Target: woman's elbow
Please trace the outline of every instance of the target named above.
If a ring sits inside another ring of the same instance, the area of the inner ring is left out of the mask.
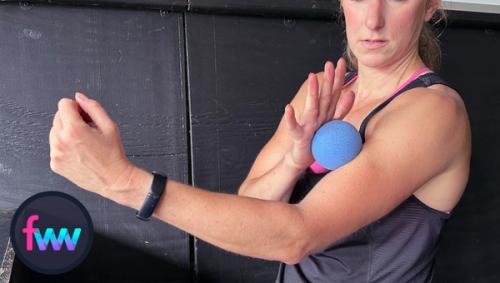
[[[297,227],[298,230],[297,233],[290,233],[296,235],[289,240],[287,245],[283,248],[281,261],[289,265],[293,265],[300,262],[311,253],[311,245],[314,239],[310,235],[309,231],[305,227],[305,225],[301,225],[301,227]]]
[[[303,251],[297,250],[299,251],[288,251],[283,259],[281,259],[282,262],[288,265],[294,265],[300,263],[305,257],[305,253],[301,252]]]

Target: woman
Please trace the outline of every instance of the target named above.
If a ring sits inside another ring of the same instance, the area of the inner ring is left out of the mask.
[[[275,134],[259,154],[237,196],[210,192],[169,180],[154,211],[154,216],[223,249],[244,255],[282,262],[277,282],[372,282],[425,282],[431,280],[432,264],[442,224],[459,200],[467,183],[470,158],[470,132],[466,110],[459,95],[424,66],[435,67],[421,34],[424,26],[441,6],[441,0],[343,0],[340,5],[344,14],[350,63],[357,71],[348,75],[344,86],[346,63],[341,57],[335,66],[327,61],[323,74],[311,74],[289,105]],[[135,209],[140,209],[153,183],[153,175],[131,164],[126,158],[116,125],[97,102],[77,93],[74,100],[61,99],[50,135],[51,169],[83,188]],[[347,120],[359,129],[365,140],[362,150],[353,161],[334,171],[314,175],[308,167],[314,162],[310,150],[311,138],[317,128],[332,118]],[[153,187],[162,186],[161,179],[155,175]],[[90,116],[85,119],[79,113],[80,109]],[[363,125],[362,120],[376,108]]]

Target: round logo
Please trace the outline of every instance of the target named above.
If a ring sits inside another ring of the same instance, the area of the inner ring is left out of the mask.
[[[16,211],[12,219],[10,232],[11,240],[17,258],[29,268],[37,272],[45,274],[58,274],[70,271],[81,263],[87,256],[91,248],[93,237],[93,223],[87,210],[77,199],[65,193],[54,191],[49,191],[35,194],[22,203]]]

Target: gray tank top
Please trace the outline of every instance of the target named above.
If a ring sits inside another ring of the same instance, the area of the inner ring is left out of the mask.
[[[299,263],[294,265],[280,264],[276,283],[282,283],[309,282],[313,283],[360,282],[431,282],[432,278],[435,255],[437,251],[442,227],[450,215],[434,209],[426,205],[413,195],[412,195],[391,212],[382,218],[364,227],[322,251],[308,256]],[[412,88],[419,87],[427,87],[434,84],[442,84],[450,86],[434,73],[428,73],[421,76],[379,105],[363,120],[359,131],[364,143],[366,125],[373,116],[399,95]],[[322,174],[316,174],[308,170],[297,183],[291,198],[290,203],[298,203],[326,173]],[[345,82],[350,81],[356,73],[349,73],[346,77]]]

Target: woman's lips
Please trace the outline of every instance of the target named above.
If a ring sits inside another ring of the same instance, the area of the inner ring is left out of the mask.
[[[384,40],[363,40],[362,43],[365,48],[370,49],[376,49],[381,47],[385,45],[386,43],[386,41]]]

